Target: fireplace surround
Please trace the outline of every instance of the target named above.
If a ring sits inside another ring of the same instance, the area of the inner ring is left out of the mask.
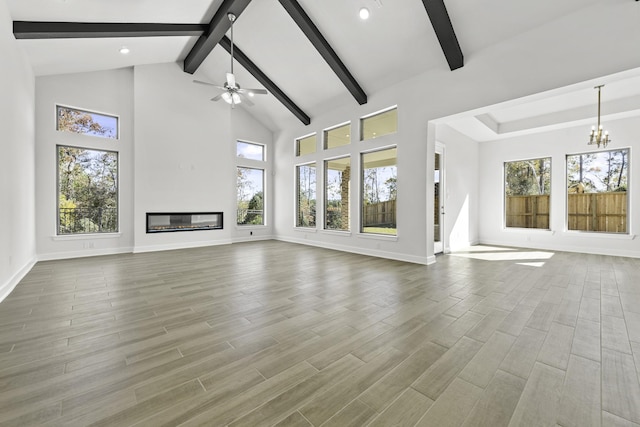
[[[186,213],[146,213],[146,233],[152,233],[207,230],[223,229],[223,212],[190,212]]]

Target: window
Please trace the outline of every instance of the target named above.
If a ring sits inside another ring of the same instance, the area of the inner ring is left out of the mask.
[[[396,224],[397,173],[397,147],[381,150],[362,154],[362,208],[361,231],[365,233],[397,235]]]
[[[118,139],[118,117],[82,110],[61,106],[57,106],[56,130],[63,131],[112,139]]]
[[[341,230],[346,231],[350,230],[349,211],[350,179],[350,157],[336,159],[324,161],[325,167],[325,229],[332,230]]]
[[[264,225],[264,170],[260,169],[245,167],[237,167],[237,225]]]
[[[347,122],[346,124],[323,131],[324,148],[329,149],[350,144],[350,138],[351,124]]]
[[[313,134],[296,140],[296,156],[302,156],[307,154],[316,153],[316,134]]]
[[[237,157],[242,158],[253,160],[261,161],[265,161],[265,151],[264,146],[260,144],[252,143],[241,141],[237,141]]]
[[[628,173],[629,149],[620,149],[571,155],[567,155],[567,200],[568,230],[614,233],[628,233],[627,221],[628,207]]]
[[[58,214],[57,235],[100,233],[112,233],[118,231],[118,152],[94,150],[65,146],[57,146],[58,189]]]
[[[365,117],[360,120],[361,128],[361,139],[362,141],[379,137],[397,132],[398,126],[397,117],[397,108],[394,108]]]
[[[316,165],[313,163],[304,165],[296,166],[296,192],[297,196],[296,207],[296,227],[316,227]]]
[[[510,228],[528,228],[549,229],[551,157],[526,160],[505,162],[505,227]]]

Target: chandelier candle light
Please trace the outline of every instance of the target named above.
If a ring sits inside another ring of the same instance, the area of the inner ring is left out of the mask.
[[[608,131],[603,131],[603,128],[600,122],[601,102],[601,88],[605,85],[600,85],[593,88],[598,90],[598,118],[597,127],[592,127],[590,134],[590,139],[588,145],[592,145],[596,144],[599,149],[602,144],[605,149],[610,141]]]

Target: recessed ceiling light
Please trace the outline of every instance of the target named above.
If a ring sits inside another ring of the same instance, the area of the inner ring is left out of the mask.
[[[126,54],[130,53],[130,49],[128,47],[124,46],[122,46],[119,50],[120,53],[122,54]]]
[[[359,11],[359,16],[362,20],[366,20],[369,18],[370,14],[369,10],[365,7],[362,7]]]

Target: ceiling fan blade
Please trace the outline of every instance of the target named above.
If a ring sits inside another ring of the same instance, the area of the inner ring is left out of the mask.
[[[254,106],[255,104],[243,93],[239,93],[243,100],[242,102],[247,104],[249,106]]]
[[[264,95],[268,94],[268,91],[265,89],[239,89],[240,94],[241,93],[248,94],[259,94]]]
[[[232,88],[236,87],[236,82],[235,77],[232,73],[228,73],[226,74],[227,80],[227,85]]]
[[[220,100],[222,96],[222,94],[220,94],[216,96],[212,98],[211,97],[211,101],[215,101],[213,102]]]

